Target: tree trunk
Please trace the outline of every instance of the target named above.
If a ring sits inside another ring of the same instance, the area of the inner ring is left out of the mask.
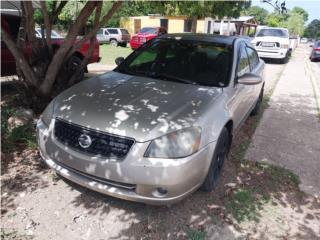
[[[196,33],[197,27],[197,16],[193,16],[192,19],[191,31],[192,33]]]

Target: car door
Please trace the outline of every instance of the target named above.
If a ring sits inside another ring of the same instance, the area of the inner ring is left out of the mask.
[[[250,100],[250,96],[251,96],[250,92],[252,92],[252,86],[250,85],[239,84],[237,81],[238,78],[242,76],[246,73],[250,72],[250,65],[246,49],[246,46],[244,42],[240,44],[239,48],[237,64],[236,69],[235,78],[234,93],[232,97],[233,119],[235,128],[238,128],[240,125],[245,119],[247,115],[251,108]]]
[[[103,33],[104,39],[107,43],[108,42],[110,41],[110,35],[107,29],[105,29]]]
[[[254,48],[248,45],[246,45],[246,50],[248,55],[250,67],[250,71],[255,74],[260,76],[263,77],[263,64],[260,63],[260,60],[256,51]],[[252,109],[256,103],[257,100],[261,90],[261,84],[257,84],[259,85],[251,85],[249,89],[248,87],[248,97],[249,97],[248,101]]]
[[[15,59],[7,46],[4,42],[1,34],[1,76],[5,76],[12,75],[16,73],[16,64]],[[5,16],[1,16],[1,27],[10,34],[14,41],[16,41],[17,36],[19,27],[20,21],[21,20],[16,17],[7,16],[3,15]]]

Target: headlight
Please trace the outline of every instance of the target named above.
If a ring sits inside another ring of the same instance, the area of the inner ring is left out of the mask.
[[[54,101],[55,100],[51,101],[44,111],[41,116],[42,121],[48,126],[49,126],[53,116],[53,111]]]
[[[198,127],[192,127],[173,132],[166,135],[156,139],[151,142],[147,149],[145,153],[145,157],[156,158],[180,158],[188,156],[198,151],[200,143],[201,135],[201,129]]]

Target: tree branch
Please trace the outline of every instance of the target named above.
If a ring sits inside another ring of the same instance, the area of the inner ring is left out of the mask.
[[[85,25],[89,17],[95,8],[97,3],[93,1],[88,1],[81,11],[75,22],[71,27],[66,37],[64,42],[54,55],[52,60],[48,68],[45,78],[40,87],[40,92],[44,95],[48,95],[50,92],[55,81],[58,72],[60,68],[63,63],[62,59],[65,59],[66,55],[74,43],[78,34],[80,29]]]
[[[87,54],[83,60],[82,60],[81,64],[73,75],[69,81],[69,86],[73,85],[81,72],[87,65],[89,61],[92,56],[94,48],[95,40],[95,36],[93,36],[92,38],[91,36],[89,48]],[[98,2],[95,13],[94,25],[98,24],[100,19],[102,6],[102,2]]]
[[[31,1],[21,1],[22,4],[24,8],[26,16],[26,31],[28,38],[28,42],[29,42],[34,46],[36,46],[37,42],[35,31],[35,22],[33,17],[34,13],[34,10]]]
[[[50,18],[51,25],[52,24],[56,21],[55,20],[58,16],[62,10],[68,2],[69,1],[61,1],[57,8],[53,8],[52,11]],[[54,2],[56,6],[56,1],[54,1]]]
[[[106,24],[113,15],[121,6],[123,2],[121,1],[116,1],[118,2],[114,2],[111,8],[108,12],[99,23],[96,24],[90,32],[79,41],[77,42],[70,52],[71,55],[76,49],[77,49],[86,41],[95,36],[100,27]]]
[[[51,36],[51,24],[47,9],[45,1],[40,1],[41,10],[43,15],[44,21],[45,34],[46,44],[48,48],[50,57],[52,54]]]

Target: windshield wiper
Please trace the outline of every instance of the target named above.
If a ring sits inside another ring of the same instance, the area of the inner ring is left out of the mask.
[[[177,77],[172,75],[164,74],[153,74],[155,75],[150,74],[149,76],[153,78],[164,80],[169,80],[173,81],[180,82],[187,84],[194,84],[192,85],[198,84],[194,82],[189,80]]]

